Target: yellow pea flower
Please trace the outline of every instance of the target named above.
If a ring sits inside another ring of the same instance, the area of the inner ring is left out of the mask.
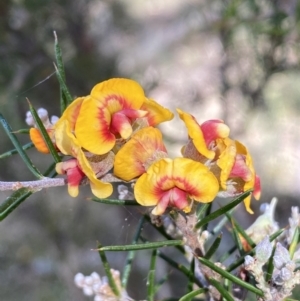
[[[260,180],[255,172],[251,157],[245,146],[238,141],[233,140],[228,137],[230,131],[229,127],[220,120],[209,120],[200,125],[193,116],[178,109],[177,110],[180,117],[184,122],[188,130],[190,140],[186,146],[182,150],[183,156],[205,164],[212,171],[219,181],[221,191],[217,194],[222,197],[230,197],[235,196],[249,189],[254,189],[253,195],[256,199],[260,199]],[[251,195],[244,200],[245,208],[249,213],[253,213],[250,207]]]
[[[147,99],[141,86],[135,81],[128,79],[117,78],[108,80],[98,84],[92,89],[90,97],[85,98],[81,106],[79,115],[76,121],[75,130],[75,134],[81,146],[92,153],[101,155],[107,153],[114,147],[116,140],[120,138],[127,139],[133,134],[133,124],[137,119],[144,118],[149,114],[149,120],[148,124],[156,124],[170,119],[174,116],[170,111]]]
[[[164,158],[151,165],[148,169],[137,181],[134,187],[134,192],[137,202],[144,206],[157,206],[152,210],[152,214],[157,215],[163,214],[168,207],[174,207],[189,213],[193,201],[205,203],[213,201],[218,192],[219,186],[218,181],[213,174],[207,167],[200,163],[186,158],[176,158],[173,160],[168,158]]]
[[[151,164],[160,159],[167,157],[167,151],[163,143],[162,136],[161,132],[157,129],[152,127],[147,127],[140,130],[133,134],[131,138],[120,150],[115,156],[114,169],[114,174],[118,177],[126,181],[129,181],[137,177],[146,172],[146,171]]]
[[[68,161],[58,163],[56,166],[56,171],[60,174],[67,174],[68,186],[68,190],[70,195],[74,197],[78,196],[78,187],[85,175],[89,179],[92,192],[96,197],[101,198],[105,198],[111,195],[113,191],[112,185],[109,183],[105,183],[100,180],[96,177],[95,173],[80,146],[75,136],[71,133],[70,124],[67,120],[62,120],[55,128],[55,132],[57,145],[59,145],[61,151],[66,155],[70,155],[74,157]]]

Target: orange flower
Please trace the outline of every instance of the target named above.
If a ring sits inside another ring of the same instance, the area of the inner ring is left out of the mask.
[[[186,158],[176,158],[173,160],[168,158],[164,158],[151,165],[148,169],[146,173],[141,176],[137,181],[134,188],[134,192],[137,202],[144,206],[157,206],[152,210],[152,214],[156,215],[160,215],[164,213],[167,207],[175,207],[186,212],[191,211],[192,202],[195,201],[204,203],[211,202],[215,197],[218,191],[218,182],[214,175],[210,172],[208,168],[202,164]]]
[[[101,181],[96,177],[95,173],[80,146],[78,142],[72,133],[71,134],[70,123],[66,120],[59,123],[55,128],[55,132],[57,144],[60,146],[60,150],[66,155],[70,155],[76,158],[65,162],[61,162],[56,165],[56,171],[60,174],[67,174],[68,178],[68,190],[70,195],[74,197],[78,196],[78,187],[82,180],[85,175],[89,179],[92,192],[96,197],[101,198],[105,198],[111,195],[113,191],[112,185],[109,183],[105,183]]]
[[[249,189],[254,189],[253,194],[257,200],[260,196],[260,179],[255,173],[251,157],[244,145],[229,138],[229,128],[220,120],[210,120],[200,125],[193,116],[178,109],[179,117],[185,122],[190,139],[188,143],[183,149],[183,156],[205,164],[212,171],[219,181],[221,191],[217,194],[222,197],[230,197],[235,196]],[[251,195],[244,200],[245,208],[249,213],[253,213],[250,207]]]
[[[39,129],[35,128],[30,128],[29,132],[30,138],[37,150],[42,153],[47,154],[50,152]],[[55,138],[54,137],[53,129],[47,129],[47,131],[51,139]]]
[[[118,177],[126,181],[129,181],[137,177],[146,172],[146,171],[150,165],[158,160],[167,156],[167,151],[164,145],[162,140],[162,136],[161,132],[157,129],[152,127],[146,127],[136,132],[131,138],[121,149],[116,155],[114,165],[114,174]]]
[[[153,105],[153,102],[148,100],[145,96],[142,88],[139,84],[132,80],[126,79],[111,79],[98,84],[92,89],[90,97],[85,98],[81,106],[79,115],[76,121],[75,130],[76,137],[82,147],[95,154],[104,154],[110,151],[114,146],[117,139],[128,139],[133,132],[134,121],[145,117],[149,114],[150,118],[149,121],[153,124],[171,119],[173,115],[170,111],[158,105]],[[158,113],[154,119],[153,113]]]

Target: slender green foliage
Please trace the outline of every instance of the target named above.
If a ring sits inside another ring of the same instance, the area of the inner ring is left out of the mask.
[[[98,249],[101,260],[107,277],[108,279],[109,284],[114,294],[119,297],[120,295],[120,293],[118,288],[113,277],[111,270],[111,268],[107,260],[105,253],[102,249],[102,247],[99,243],[98,245]]]
[[[223,215],[230,210],[236,206],[240,203],[248,196],[249,196],[252,191],[253,190],[248,190],[242,194],[233,201],[225,206],[215,211],[199,221],[196,225],[195,228],[198,229],[202,227],[211,221]]]
[[[218,248],[222,239],[222,232],[220,235],[216,237],[216,238],[209,249],[208,250],[205,255],[204,258],[209,259],[214,255]]]
[[[255,287],[235,276],[219,267],[215,265],[215,264],[204,258],[198,257],[198,260],[203,264],[210,268],[214,271],[221,275],[223,277],[239,285],[256,294],[260,296],[263,296],[263,292]]]
[[[15,154],[18,154],[18,150],[16,148],[11,150],[10,150],[0,155],[0,159],[6,158],[11,156]],[[29,149],[33,147],[34,146],[32,142],[30,142],[24,145],[22,145],[22,148],[24,151]]]
[[[155,273],[156,265],[157,251],[156,249],[152,251],[152,253],[150,265],[150,269],[148,274],[147,285],[147,300],[150,301],[154,301],[155,289]]]
[[[33,173],[33,175],[39,179],[41,179],[44,177],[43,176],[40,172],[34,165],[24,150],[22,146],[18,140],[16,136],[13,132],[10,126],[6,120],[0,112],[0,122],[4,129],[6,133],[10,139],[23,161],[31,172]]]
[[[182,245],[184,244],[182,240],[168,240],[166,241],[162,241],[145,243],[132,245],[127,245],[111,246],[101,247],[101,251],[123,251],[138,250],[151,249],[155,249],[163,247],[171,246]]]
[[[123,276],[121,281],[122,285],[122,287],[126,288],[128,281],[129,276],[131,271],[132,263],[135,255],[135,251],[129,251],[126,261],[123,271]],[[143,215],[142,217],[139,221],[134,237],[132,241],[132,245],[135,245],[137,242],[141,233],[145,218]]]

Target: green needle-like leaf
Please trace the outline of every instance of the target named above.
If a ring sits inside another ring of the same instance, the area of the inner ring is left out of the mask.
[[[127,245],[111,246],[101,247],[101,251],[125,251],[138,250],[151,249],[155,249],[163,247],[170,246],[182,245],[184,244],[182,240],[166,240],[168,241],[164,241],[145,243],[133,245]]]
[[[202,286],[198,279],[194,277],[194,274],[186,267],[182,264],[178,263],[163,253],[159,250],[158,251],[158,256],[168,263],[171,266],[181,272],[190,279],[192,279],[194,283],[198,285],[200,287]]]
[[[193,289],[194,280],[195,276],[194,278],[195,262],[195,258],[193,257],[190,264],[190,271],[194,274],[191,274],[191,277],[190,275],[187,287],[187,292],[191,292]]]
[[[232,247],[225,253],[221,257],[218,261],[218,262],[222,262],[221,263],[228,259],[237,249],[237,246],[235,245]]]
[[[241,256],[242,256],[246,253],[245,252],[242,245],[239,235],[238,231],[237,230],[233,221],[231,220],[233,228],[232,227],[233,234],[233,238],[238,249]],[[229,216],[228,218],[230,218]]]
[[[89,198],[89,200],[100,203],[112,205],[122,205],[139,206],[141,205],[134,200],[127,200],[109,199],[101,199],[97,198],[93,197],[95,198]]]
[[[122,283],[122,287],[126,288],[131,270],[132,263],[135,255],[135,251],[129,251],[126,261],[123,271],[123,275],[121,283]],[[134,237],[132,241],[132,245],[135,245],[137,242],[141,233],[145,218],[146,217],[142,216],[137,227]]]
[[[18,150],[17,149],[13,149],[11,150],[6,152],[0,155],[0,159],[6,158],[13,155],[18,153]],[[31,142],[29,143],[28,143],[22,146],[22,148],[24,151],[29,149],[33,147],[34,146],[32,142]]]
[[[274,245],[271,256],[268,262],[266,276],[266,281],[269,282],[271,280],[274,268],[274,263],[273,259],[275,252],[276,248],[276,244],[274,244]]]
[[[204,257],[206,259],[210,259],[217,250],[220,244],[222,237],[222,232],[215,240],[212,244],[211,246],[206,253]]]
[[[290,258],[293,259],[294,254],[296,250],[297,246],[299,242],[299,227],[296,227],[296,228],[293,235],[292,241],[290,245],[289,250]]]
[[[98,249],[101,260],[107,277],[108,279],[109,286],[110,286],[114,294],[119,297],[120,295],[119,289],[118,288],[116,284],[112,274],[111,272],[111,268],[108,262],[104,250],[103,252],[102,247],[99,243],[98,245]]]
[[[37,113],[33,106],[31,104],[29,100],[28,99],[29,108],[33,118],[37,125],[49,150],[55,162],[58,163],[62,160],[61,159],[56,150],[49,136],[49,135]]]
[[[57,77],[60,85],[60,87],[65,97],[67,106],[72,103],[73,99],[66,85],[65,81],[62,77],[60,72],[56,65],[54,63],[54,65],[56,72]]]
[[[155,289],[155,270],[157,254],[157,250],[153,250],[152,253],[150,265],[150,269],[148,274],[147,285],[147,300],[150,301],[154,301]]]
[[[155,286],[155,293],[157,293],[163,284],[168,280],[169,276],[170,275],[166,275],[166,276],[159,280]]]
[[[229,293],[219,282],[212,278],[209,279],[209,280],[212,285],[217,289],[223,298],[224,300],[229,301],[235,301],[234,299]]]
[[[4,219],[15,209],[27,198],[33,193],[33,191],[27,188],[21,188],[16,191],[12,193],[12,195],[5,200],[0,206],[0,221],[2,221]]]
[[[248,196],[249,196],[252,191],[253,190],[248,190],[242,194],[233,201],[225,206],[215,211],[199,221],[196,225],[195,228],[198,229],[202,227],[211,221],[215,219],[224,214],[236,206],[240,203]]]
[[[38,179],[42,179],[44,177],[43,176],[38,169],[34,166],[32,162],[24,150],[22,146],[13,132],[10,126],[5,119],[1,113],[0,114],[0,122],[4,129],[6,133],[10,139],[13,144],[15,148],[18,152],[20,156],[28,168]]]
[[[185,295],[178,300],[181,301],[189,301],[194,300],[192,299],[198,295],[202,294],[208,290],[209,289],[201,288],[196,290],[195,290]]]
[[[246,241],[252,248],[255,248],[256,244],[254,242],[245,231],[232,216],[228,217],[231,219],[232,224],[237,231]]]
[[[65,83],[66,80],[64,66],[62,58],[62,54],[60,46],[58,42],[58,40],[56,32],[54,30],[53,34],[54,33],[55,42],[54,49],[57,67],[61,76],[61,77]],[[61,114],[62,114],[68,105],[67,100],[64,93],[63,92],[63,91],[60,87],[60,102]]]
[[[210,268],[225,278],[231,281],[260,296],[263,296],[263,292],[255,287],[246,282],[243,281],[239,278],[224,270],[208,260],[207,260],[204,258],[198,257],[198,260],[203,264]]]
[[[28,135],[30,131],[30,129],[26,128],[27,129],[22,129],[14,131],[14,134],[24,134]]]

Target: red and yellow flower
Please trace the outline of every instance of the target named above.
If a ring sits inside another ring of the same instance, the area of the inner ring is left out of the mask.
[[[207,167],[200,163],[186,158],[176,158],[173,160],[168,158],[164,158],[151,165],[148,169],[137,181],[134,187],[134,192],[137,202],[144,206],[155,206],[151,213],[155,215],[160,215],[164,213],[167,207],[174,207],[186,212],[190,212],[193,201],[205,203],[213,201],[218,192],[219,188],[218,181],[213,174]]]
[[[215,175],[219,179],[220,189],[219,196],[226,197],[235,196],[249,189],[253,189],[253,195],[258,200],[260,196],[260,182],[259,178],[256,174],[253,166],[252,159],[245,146],[240,143],[229,138],[229,127],[220,120],[210,120],[200,125],[193,116],[178,109],[179,116],[184,122],[188,130],[189,138],[189,143],[182,149],[183,156],[205,164]],[[253,213],[250,207],[251,195],[244,200],[245,207],[249,213]]]
[[[85,154],[82,150],[77,140],[71,132],[70,124],[66,119],[57,125],[55,129],[56,139],[57,145],[61,146],[60,147],[60,151],[66,155],[71,155],[73,158],[67,161],[58,163],[56,166],[56,170],[58,174],[67,174],[68,187],[68,191],[71,196],[76,197],[79,191],[79,186],[83,179],[87,177],[90,183],[91,188],[92,192],[96,197],[101,198],[105,198],[111,195],[113,191],[112,185],[109,183],[105,183],[98,179],[92,167]]]
[[[114,174],[118,177],[126,181],[129,181],[145,173],[149,166],[158,160],[167,157],[167,151],[163,143],[162,136],[161,132],[157,129],[152,127],[146,127],[136,132],[131,138],[120,150],[116,155],[114,165]]]
[[[110,151],[115,145],[117,139],[128,139],[132,134],[134,130],[135,122],[140,119],[145,118],[149,125],[155,125],[161,122],[169,120],[173,118],[173,114],[168,110],[162,107],[153,101],[147,99],[142,88],[137,82],[127,79],[112,79],[98,84],[93,88],[89,97],[85,98],[81,106],[80,111],[75,124],[75,135],[80,145],[84,148],[92,153],[101,155]]]

